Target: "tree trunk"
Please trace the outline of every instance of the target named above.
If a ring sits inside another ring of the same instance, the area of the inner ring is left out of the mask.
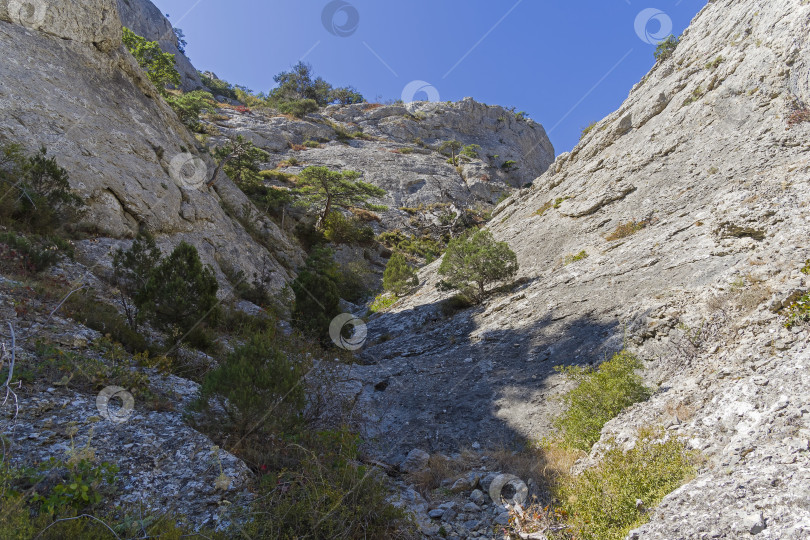
[[[318,229],[322,228],[326,218],[327,218],[331,210],[331,197],[328,197],[327,199],[325,208],[316,225]]]

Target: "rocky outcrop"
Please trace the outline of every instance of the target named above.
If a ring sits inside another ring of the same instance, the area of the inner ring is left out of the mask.
[[[13,23],[34,31],[42,32],[56,37],[81,43],[95,45],[99,50],[106,51],[117,48],[121,40],[121,26],[114,0],[95,0],[91,2],[76,2],[72,0],[57,0],[45,2],[34,2],[18,0],[0,0],[0,20]]]
[[[70,17],[61,17],[59,9],[68,9],[70,3],[49,3],[41,23],[9,17],[15,22],[0,22],[0,39],[6,59],[0,66],[2,117],[0,121],[0,137],[8,142],[21,142],[32,151],[43,144],[70,175],[71,185],[90,207],[86,215],[89,226],[103,236],[132,237],[142,225],[161,237],[167,246],[185,240],[196,245],[207,263],[226,260],[249,276],[267,269],[272,275],[271,286],[281,289],[300,258],[300,252],[270,220],[259,221],[256,230],[261,238],[254,239],[225,211],[238,215],[249,201],[224,175],[208,187],[214,168],[212,161],[161,98],[121,43],[121,25],[114,2],[99,0],[95,2],[82,2]]]
[[[163,51],[174,55],[175,62],[182,79],[182,89],[187,92],[203,88],[197,69],[191,63],[187,56],[178,48],[178,41],[170,22],[150,0],[117,0],[121,20],[124,26],[151,41],[157,41]]]
[[[252,497],[247,488],[254,475],[246,464],[189,425],[186,408],[197,397],[198,385],[192,381],[135,366],[125,351],[115,346],[100,333],[85,327],[66,317],[48,301],[30,293],[24,283],[0,276],[0,321],[16,329],[15,382],[10,399],[0,405],[0,429],[4,437],[6,457],[12,464],[29,466],[53,459],[64,461],[86,459],[96,464],[109,463],[118,467],[115,487],[110,496],[110,506],[131,505],[155,514],[172,513],[182,516],[195,527],[223,528],[229,526],[231,509],[247,504]],[[92,392],[78,382],[93,362],[101,363],[112,371],[116,364],[137,375],[127,381],[140,381],[126,388],[110,385],[109,372],[95,380],[99,386]],[[99,292],[109,289],[92,273],[97,269],[66,261],[50,278],[76,281]],[[43,353],[42,343],[75,361],[71,372],[61,378],[45,367],[50,362]],[[38,374],[32,378],[18,375],[29,370]],[[15,310],[13,305],[24,305],[27,310]]]
[[[671,59],[658,63],[617,111],[600,122],[571,153],[560,155],[549,171],[497,207],[489,229],[516,250],[521,268],[517,285],[480,306],[449,318],[441,308],[435,264],[423,269],[421,289],[369,324],[369,344],[363,352],[370,374],[357,374],[367,390],[357,395],[356,408],[383,437],[381,454],[415,446],[439,450],[477,441],[494,444],[506,439],[535,440],[547,434],[563,380],[551,369],[558,364],[592,365],[626,345],[646,359],[648,382],[658,390],[650,401],[635,406],[606,426],[605,432],[631,444],[638,427],[662,424],[708,458],[696,479],[667,497],[637,538],[734,538],[755,533],[764,538],[803,538],[810,532],[810,511],[806,505],[810,416],[806,404],[810,330],[805,327],[783,328],[784,317],[778,310],[793,292],[810,288],[809,278],[798,271],[810,255],[806,207],[810,194],[810,123],[788,123],[792,109],[810,104],[809,5],[798,0],[711,2],[694,20]],[[385,391],[374,390],[374,381],[385,375]]]
[[[294,174],[308,166],[326,166],[336,170],[355,170],[363,173],[363,180],[382,187],[389,194],[380,201],[390,207],[382,216],[385,228],[407,228],[410,215],[400,208],[426,207],[437,203],[452,204],[459,208],[482,207],[490,210],[497,201],[545,171],[553,160],[554,152],[542,126],[501,107],[484,105],[468,98],[456,103],[415,103],[408,106],[369,104],[327,107],[323,112],[298,120],[280,115],[272,116],[258,111],[243,113],[225,109],[220,111],[228,118],[217,121],[215,127],[223,136],[211,138],[214,144],[223,144],[227,137],[243,136],[271,154],[266,166],[269,170],[294,157],[297,164],[283,170]],[[465,145],[478,145],[477,157],[461,156],[458,168],[438,151],[440,143],[454,139]],[[302,146],[304,142],[319,142],[320,146],[311,148]],[[514,162],[514,168],[503,163]]]

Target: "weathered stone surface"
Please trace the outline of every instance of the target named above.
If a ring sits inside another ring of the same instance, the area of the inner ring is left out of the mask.
[[[406,458],[399,466],[400,470],[407,473],[417,472],[426,468],[431,454],[419,449],[413,449],[408,454]]]
[[[537,440],[550,432],[550,421],[560,406],[551,398],[567,388],[553,365],[592,365],[626,346],[645,360],[645,377],[657,391],[650,401],[634,406],[606,426],[603,432],[631,445],[640,426],[661,425],[685,437],[710,460],[695,480],[668,496],[641,530],[641,538],[736,538],[745,532],[743,518],[762,510],[766,526],[759,537],[802,538],[810,531],[810,510],[806,507],[808,456],[804,443],[810,413],[803,404],[810,390],[808,328],[784,329],[784,312],[772,313],[793,293],[810,289],[808,277],[798,271],[810,255],[805,240],[810,234],[805,208],[810,197],[810,123],[788,125],[787,116],[796,104],[810,104],[810,43],[807,39],[810,6],[796,1],[712,1],[694,20],[672,58],[657,65],[631,92],[626,102],[591,131],[571,153],[561,155],[545,174],[498,206],[489,226],[496,238],[510,242],[520,261],[519,282],[510,290],[451,317],[442,312],[436,262],[420,271],[420,289],[369,323],[369,343],[362,356],[384,370],[395,364],[402,375],[391,378],[388,390],[373,401],[357,400],[377,413],[380,421],[369,429],[386,433],[392,446],[432,443],[432,452],[480,441],[486,446],[506,439]],[[621,225],[634,222],[644,226],[628,236],[606,240]],[[584,251],[589,257],[566,264],[566,257]],[[383,333],[394,338],[378,345],[374,338]],[[383,455],[393,450],[380,444]]]
[[[552,164],[553,151],[539,126],[467,99],[455,104],[421,104],[411,111],[397,106],[335,107],[301,121],[230,112],[219,128],[226,135],[243,134],[272,153],[269,168],[294,155],[306,164],[355,169],[389,191],[384,227],[407,223],[407,215],[394,207],[447,202],[458,206],[494,202],[503,191],[535,181],[498,206],[490,230],[515,248],[521,267],[519,281],[510,289],[454,316],[442,309],[435,263],[421,270],[421,288],[381,316],[371,317],[363,366],[339,366],[334,390],[350,395],[351,412],[382,455],[402,455],[410,448],[453,451],[478,440],[485,446],[546,436],[558,405],[552,398],[567,388],[553,365],[592,365],[625,346],[645,359],[645,377],[656,393],[606,425],[604,435],[631,446],[640,427],[660,424],[708,458],[698,475],[651,510],[651,521],[632,534],[639,538],[806,538],[810,532],[810,414],[805,397],[810,394],[810,332],[806,326],[784,329],[784,308],[810,287],[799,268],[809,256],[806,208],[810,197],[810,124],[787,125],[791,107],[810,103],[810,5],[798,0],[720,0],[709,3],[689,28],[672,58],[657,65],[633,90],[624,105]],[[91,206],[90,217],[107,237],[131,237],[141,223],[159,234],[164,251],[181,239],[198,245],[206,261],[228,260],[252,274],[265,252],[220,207],[240,208],[248,201],[225,177],[211,188],[172,179],[172,161],[180,154],[200,155],[200,149],[121,47],[115,4],[100,0],[85,3],[53,2],[41,21],[35,11],[22,21],[1,2],[0,35],[5,60],[0,65],[0,135],[24,142],[31,151],[43,143],[70,172],[73,186]],[[94,440],[104,444],[104,457],[125,464],[133,497],[147,496],[146,485],[159,486],[158,502],[185,491],[196,495],[183,510],[199,521],[213,520],[224,483],[189,464],[169,473],[138,461],[136,456],[162,457],[147,447],[132,455],[117,436],[147,436],[197,464],[215,456],[197,447],[209,443],[174,414],[137,411],[128,428],[116,434],[99,424]],[[464,501],[441,514],[451,537],[466,537],[489,520],[506,525],[510,514],[492,503],[481,521]],[[273,224],[265,222],[275,286],[284,284],[300,254]],[[482,159],[466,161],[459,171],[413,139],[432,145],[451,138],[482,146]],[[13,440],[36,457],[63,451],[64,439],[39,437],[49,429],[24,416],[26,430]],[[89,417],[91,400],[51,384],[37,400],[64,408],[70,419]],[[424,497],[405,485],[398,503],[413,510],[426,535],[438,532]],[[117,239],[80,242],[78,256],[104,268]],[[493,476],[477,470],[447,484],[461,501],[477,484],[490,489]],[[227,498],[239,490],[247,470],[231,456],[218,455],[227,462]],[[73,325],[54,337],[68,346],[83,347],[94,337]],[[329,122],[350,133],[361,128],[370,137],[341,144]],[[633,235],[607,240],[618,226],[632,222],[642,225]],[[322,138],[322,147],[303,151],[289,147]],[[605,447],[602,442],[579,468],[593,464]],[[507,159],[519,162],[517,171],[505,171],[500,165]],[[25,411],[38,408],[32,396],[22,396]],[[585,251],[589,257],[570,263],[565,257]],[[213,164],[201,156],[207,176]]]
[[[19,25],[31,31],[39,31],[59,38],[92,45],[105,52],[118,47],[121,42],[122,30],[115,0],[93,0],[89,1],[65,0],[32,1],[12,0],[0,0],[0,20]]]
[[[457,493],[473,490],[478,484],[480,478],[480,474],[475,472],[470,472],[454,480],[450,487],[450,492]]]
[[[445,513],[445,509],[438,508],[429,511],[428,514],[432,519],[440,519]]]
[[[265,245],[272,247],[272,254],[256,243],[240,224],[226,215],[223,205],[241,212],[248,199],[223,174],[211,188],[205,186],[215,170],[212,161],[200,152],[196,142],[169,107],[159,97],[129,53],[120,44],[120,27],[114,3],[85,1],[67,21],[115,17],[117,31],[107,29],[79,32],[76,39],[59,39],[73,35],[68,32],[47,34],[14,23],[0,22],[0,42],[6,59],[0,66],[2,84],[0,130],[1,138],[21,143],[32,151],[43,145],[69,173],[72,187],[90,206],[85,218],[105,237],[132,237],[142,225],[156,234],[167,247],[184,240],[196,246],[205,262],[215,265],[224,260],[243,270],[249,278],[265,269],[272,288],[282,288],[302,254],[269,219],[256,222]],[[97,39],[118,39],[118,45],[103,53],[90,42]],[[194,158],[195,173],[186,178],[176,173],[179,166]]]
[[[133,391],[132,398],[123,410],[114,402],[98,400],[98,392],[83,392],[74,388],[76,381],[50,380],[41,375],[32,381],[18,379],[20,371],[44,362],[38,349],[37,342],[53,344],[64,351],[107,362],[121,361],[108,357],[109,349],[97,347],[101,334],[62,317],[60,311],[46,318],[55,306],[29,293],[22,283],[4,279],[0,285],[0,320],[16,328],[16,363],[14,393],[0,407],[0,432],[4,437],[6,458],[15,464],[32,466],[52,458],[62,461],[85,458],[96,463],[108,462],[119,467],[111,503],[125,503],[155,513],[173,512],[186,516],[194,526],[226,527],[231,520],[230,510],[247,505],[252,497],[247,488],[253,474],[243,462],[224,449],[216,447],[210,439],[190,427],[184,417],[187,405],[195,398],[198,388],[196,383],[173,376],[160,375],[153,370],[143,370],[142,377],[150,393]],[[90,276],[84,283],[99,287],[99,281],[77,263],[62,266],[58,278],[73,280],[76,274]],[[16,312],[13,305],[25,302],[31,312]],[[10,344],[7,333],[2,339],[8,351]]]
[[[292,157],[299,161],[299,165],[284,168],[285,172],[296,173],[308,166],[326,166],[336,170],[355,170],[363,173],[363,180],[379,186],[389,192],[380,202],[390,207],[382,215],[384,228],[408,228],[410,215],[399,208],[445,203],[461,208],[479,205],[489,209],[504,195],[532,180],[547,169],[553,159],[554,151],[541,125],[529,120],[518,120],[513,113],[501,107],[485,105],[467,98],[457,103],[427,103],[418,105],[413,115],[403,106],[365,104],[328,107],[320,113],[297,119],[255,111],[248,113],[224,110],[227,120],[217,122],[216,127],[223,135],[212,139],[213,144],[224,144],[226,137],[242,136],[272,154],[266,168],[273,168]],[[437,150],[442,141],[457,140],[466,145],[478,144],[478,158],[460,157],[458,170]],[[363,132],[363,137],[340,142],[335,127],[347,133]],[[305,141],[322,142],[318,148],[300,148]],[[509,170],[502,169],[502,163],[516,160],[516,168]]]

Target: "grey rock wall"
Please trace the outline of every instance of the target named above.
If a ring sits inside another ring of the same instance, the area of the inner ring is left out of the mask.
[[[567,387],[551,367],[561,364],[590,365],[626,346],[645,359],[645,375],[656,392],[651,400],[633,407],[607,425],[603,433],[631,445],[640,427],[662,425],[708,459],[696,478],[666,498],[634,538],[806,538],[810,533],[810,508],[807,504],[810,427],[808,364],[810,332],[806,326],[784,329],[785,314],[776,310],[795,292],[810,289],[810,278],[799,271],[810,256],[808,208],[810,201],[810,123],[787,124],[792,108],[810,104],[807,81],[810,76],[810,4],[797,0],[709,2],[694,20],[672,58],[655,66],[617,111],[601,121],[572,152],[560,156],[544,175],[500,205],[489,227],[498,239],[508,241],[519,257],[521,284],[449,319],[439,307],[443,294],[435,290],[437,262],[421,271],[423,287],[369,324],[369,344],[362,354],[373,366],[352,373],[365,389],[356,396],[356,409],[380,437],[380,452],[392,455],[412,447],[444,451],[477,441],[495,445],[505,440],[537,440],[550,432],[550,420],[560,409],[554,397]],[[641,222],[645,227],[624,238],[611,237],[619,225]],[[589,256],[575,262],[568,257],[583,251]],[[384,378],[385,391],[373,389]]]
[[[256,223],[265,244],[272,247],[268,254],[222,207],[241,210],[248,200],[224,175],[207,188],[215,166],[169,107],[159,97],[154,88],[120,42],[121,29],[114,4],[101,0],[81,3],[67,20],[80,21],[78,27],[57,21],[49,9],[41,26],[0,21],[0,42],[6,58],[0,66],[0,139],[23,144],[31,152],[43,145],[69,173],[72,188],[88,203],[87,221],[102,236],[117,238],[132,237],[142,225],[161,237],[163,244],[172,245],[182,240],[195,244],[206,262],[214,264],[223,259],[244,270],[248,277],[261,270],[267,257],[274,287],[282,288],[302,254],[269,219]],[[53,10],[71,8],[69,4],[56,2]],[[100,48],[99,43],[111,45]]]

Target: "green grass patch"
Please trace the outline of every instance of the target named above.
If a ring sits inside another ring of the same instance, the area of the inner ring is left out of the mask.
[[[605,240],[612,241],[624,238],[630,236],[643,229],[647,226],[647,221],[630,221],[630,222],[619,224],[614,231],[605,237]]]
[[[406,234],[398,230],[382,232],[377,238],[377,241],[386,246],[414,256],[423,258],[430,262],[439,257],[445,249],[443,245],[429,236],[418,237]]]
[[[576,387],[564,394],[561,399],[566,410],[553,422],[563,445],[588,452],[599,438],[601,430],[605,423],[616,416],[626,407],[649,398],[651,390],[644,385],[641,376],[636,372],[643,367],[641,362],[634,354],[623,350],[601,364],[597,368],[567,367],[558,366],[554,368],[568,379],[578,384]]]
[[[563,260],[563,265],[567,265],[583,260],[589,256],[585,250],[583,250],[578,253],[566,255]]]
[[[648,521],[647,509],[653,508],[667,495],[694,475],[697,456],[695,452],[687,450],[682,441],[673,437],[666,439],[664,429],[649,429],[641,432],[632,450],[624,451],[615,443],[610,443],[599,464],[563,481],[556,493],[568,518],[567,522],[573,537],[585,540],[623,540],[629,531]]]
[[[377,295],[369,308],[371,312],[376,313],[387,309],[397,302],[398,298],[394,295],[390,295],[386,293],[382,293]]]
[[[91,393],[96,392],[107,386],[121,386],[137,397],[150,394],[148,376],[137,369],[137,361],[121,347],[107,339],[103,338],[92,343],[96,353],[84,354],[68,350],[47,342],[40,341],[36,343],[36,362],[29,365],[25,362],[20,366],[39,378],[44,378],[51,384],[68,387]]]
[[[581,136],[580,140],[590,133],[598,124],[599,123],[594,121],[589,124],[581,130]]]
[[[0,233],[0,269],[18,275],[29,275],[41,272],[49,268],[61,260],[63,256],[73,257],[73,247],[67,239],[54,235],[45,236],[35,235],[28,235],[28,237],[10,232]]]
[[[52,458],[34,467],[17,467],[5,462],[0,466],[0,538],[8,540],[27,540],[33,538],[44,540],[60,540],[68,538],[80,538],[84,540],[106,540],[112,538],[153,538],[174,539],[197,536],[191,528],[184,525],[180,515],[144,514],[143,509],[131,505],[112,508],[105,503],[120,492],[118,466],[104,462],[96,465],[93,460],[94,449],[89,444],[77,450],[65,461]],[[196,530],[201,537],[219,540],[225,536],[207,529]]]
[[[570,199],[570,196],[564,196],[548,201],[535,212],[536,215],[541,216],[550,208],[558,209],[564,201]]]
[[[810,322],[810,293],[806,293],[787,308],[787,320],[785,323],[785,328],[791,328],[796,325]]]
[[[723,56],[718,56],[712,61],[707,63],[705,66],[706,69],[713,70],[720,66],[719,65],[723,63],[725,59],[724,58]]]
[[[277,170],[263,170],[258,173],[261,178],[265,180],[273,180],[286,183],[295,183],[297,179],[297,176],[293,174]]]

